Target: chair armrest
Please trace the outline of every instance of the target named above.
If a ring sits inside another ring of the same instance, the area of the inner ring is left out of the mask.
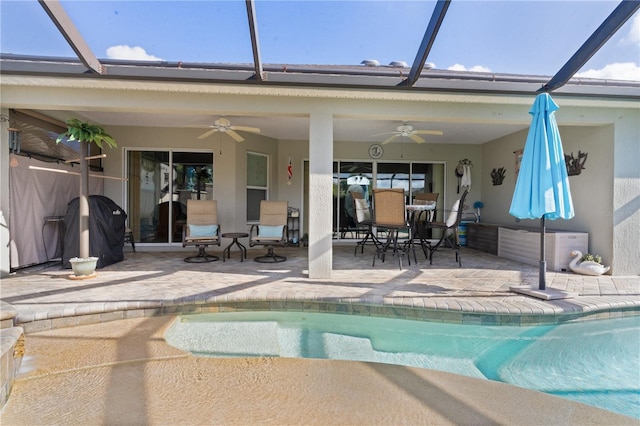
[[[259,224],[252,224],[249,231],[249,242],[251,247],[252,245],[252,243],[255,238],[256,237],[257,237]]]

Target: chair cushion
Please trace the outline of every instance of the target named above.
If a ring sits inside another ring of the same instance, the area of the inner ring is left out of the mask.
[[[448,227],[450,227],[454,225],[457,219],[458,212],[459,208],[460,200],[457,200],[454,204],[450,213],[446,221],[447,228]]]
[[[197,225],[189,224],[189,237],[209,237],[216,236],[218,231],[218,225]]]
[[[273,225],[275,226],[260,225],[258,229],[258,237],[268,237],[273,238],[278,237],[282,237],[283,233],[283,225]]]

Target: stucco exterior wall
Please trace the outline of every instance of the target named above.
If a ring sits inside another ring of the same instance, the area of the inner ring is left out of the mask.
[[[640,271],[638,267],[640,233],[640,186],[639,139],[632,134],[624,138],[616,137],[615,124],[596,126],[559,126],[565,154],[577,156],[579,151],[588,153],[588,158],[580,175],[569,177],[576,217],[567,221],[561,219],[547,222],[547,228],[552,229],[589,233],[589,252],[602,255],[604,264],[612,266],[610,273],[617,275],[639,275]],[[482,175],[485,201],[482,216],[483,222],[534,227],[539,227],[539,220],[517,220],[508,213],[510,207],[516,180],[514,151],[523,148],[526,141],[527,131],[522,131],[483,145],[481,154],[485,160]],[[506,167],[506,173],[503,185],[493,186],[490,174],[493,168]],[[625,158],[621,161],[615,158],[619,156]],[[615,201],[616,193],[621,200]]]
[[[613,155],[613,202],[611,211],[604,212],[613,220],[613,244],[614,260],[612,267],[615,275],[640,275],[640,110],[621,111],[616,117],[614,135],[615,144]]]
[[[272,194],[278,195],[278,177],[277,172],[279,163],[277,141],[264,136],[245,134],[245,141],[239,143],[224,135],[219,138],[216,134],[203,140],[196,139],[204,130],[192,129],[125,127],[112,126],[107,128],[118,143],[118,149],[105,149],[109,160],[104,162],[105,174],[109,176],[125,177],[125,148],[144,149],[184,149],[210,151],[214,156],[214,197],[219,200],[218,211],[220,224],[225,232],[247,230],[247,223],[245,219],[246,203],[246,151],[262,153],[270,156],[271,172],[269,176]],[[105,180],[105,195],[126,209],[126,194],[124,181]]]
[[[298,88],[252,87],[80,79],[34,78],[19,77],[2,80],[2,107],[64,112],[71,118],[76,110],[187,114],[235,115],[311,117],[312,112],[320,110],[336,119],[377,119],[419,121],[437,126],[438,122],[456,123],[458,132],[473,132],[474,126],[519,125],[530,122],[529,109],[535,96],[487,94],[435,93]],[[561,107],[557,115],[566,152],[588,151],[589,157],[582,175],[569,178],[574,190],[577,217],[570,221],[554,221],[549,227],[571,230],[584,230],[590,232],[590,251],[599,252],[611,266],[615,275],[640,275],[640,163],[640,108],[636,102],[622,99],[606,99],[558,96],[554,98]],[[245,142],[239,143],[214,137],[198,141],[202,129],[171,128],[162,123],[157,127],[139,127],[105,126],[118,142],[119,149],[106,151],[109,156],[104,162],[106,175],[122,176],[124,172],[124,147],[148,148],[208,149],[214,152],[215,174],[229,179],[217,179],[214,188],[217,198],[224,201],[219,208],[225,229],[240,230],[246,227],[244,215],[244,197],[246,186],[246,150],[261,152],[271,155],[271,199],[288,199],[292,206],[301,208],[303,197],[302,168],[303,160],[310,157],[309,140],[282,141],[249,134]],[[521,131],[502,138],[476,145],[440,144],[432,137],[427,144],[388,144],[381,161],[433,161],[446,163],[446,189],[441,199],[443,207],[449,207],[457,197],[454,169],[459,160],[466,158],[473,162],[471,194],[467,204],[483,201],[482,220],[486,222],[515,223],[508,211],[515,183],[513,151],[524,146],[527,131]],[[333,141],[331,158],[368,161],[368,146],[382,140],[371,135],[371,142]],[[105,195],[124,205],[125,194],[123,181],[105,181]],[[492,186],[490,175],[491,169],[505,166],[508,174],[502,186]],[[287,186],[286,169],[290,154],[294,168],[294,180]],[[318,141],[322,144],[332,143],[323,135]],[[323,230],[332,223],[324,217]],[[321,164],[323,172],[330,164]]]
[[[612,242],[611,219],[606,217],[606,212],[612,206],[613,170],[612,158],[613,134],[611,126],[597,127],[583,127],[561,126],[560,131],[565,154],[577,156],[579,151],[589,153],[584,170],[578,175],[569,177],[575,213],[575,217],[570,220],[559,219],[547,222],[547,228],[552,229],[580,232],[589,232],[589,252],[601,254],[604,261],[610,264],[612,253]],[[487,159],[483,176],[487,201],[483,210],[483,221],[491,223],[526,226],[535,228],[539,227],[539,220],[517,219],[509,214],[510,207],[516,182],[515,169],[515,151],[523,148],[526,141],[527,131],[522,131],[484,145],[483,156]],[[504,166],[506,170],[505,178],[502,185],[493,186],[491,178],[491,170]]]

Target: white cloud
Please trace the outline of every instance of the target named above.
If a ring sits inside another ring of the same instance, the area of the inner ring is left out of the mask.
[[[461,71],[482,72],[492,72],[489,68],[479,65],[474,66],[468,69],[463,65],[459,64],[455,64],[455,65],[449,67],[448,70],[455,71]]]
[[[591,69],[581,72],[575,74],[576,77],[606,79],[625,80],[640,81],[640,67],[636,64],[632,62],[628,62],[624,63],[615,63],[606,65],[604,68],[596,70],[597,69]]]
[[[622,38],[621,43],[635,45],[640,46],[640,14],[636,14],[633,18],[631,24],[631,28],[629,32]]]
[[[133,60],[154,61],[161,61],[164,59],[148,54],[145,49],[139,46],[131,47],[127,45],[118,45],[107,48],[107,57],[110,59]]]
[[[605,79],[620,80],[640,81],[640,66],[634,62],[621,62],[608,64],[600,69],[590,69],[575,74],[576,77]],[[631,27],[628,33],[620,40],[620,44],[624,45],[636,50],[640,49],[640,14],[636,14],[632,19],[631,23]]]

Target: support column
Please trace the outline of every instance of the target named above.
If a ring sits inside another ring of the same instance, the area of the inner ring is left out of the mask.
[[[333,233],[332,224],[333,211],[332,194],[333,159],[333,117],[329,111],[315,111],[310,114],[309,137],[309,246],[308,254],[309,258],[309,278],[315,279],[320,278],[331,278],[332,268],[332,237]]]
[[[9,221],[10,211],[9,206],[10,202],[9,195],[9,153],[8,132],[9,122],[2,121],[0,124],[0,277],[5,277],[9,275],[10,271],[10,242]],[[9,111],[3,108],[0,112],[8,117]]]
[[[626,111],[618,116],[614,127],[613,168],[613,203],[611,211],[606,206],[606,198],[601,209],[605,211],[604,216],[597,221],[611,225],[612,247],[610,256],[606,255],[603,250],[597,252],[611,259],[611,273],[616,276],[640,276],[640,246],[638,242],[640,238],[640,194],[640,170],[637,165],[640,157],[640,132],[637,125],[640,114],[635,111]],[[589,235],[591,247],[593,235]]]

